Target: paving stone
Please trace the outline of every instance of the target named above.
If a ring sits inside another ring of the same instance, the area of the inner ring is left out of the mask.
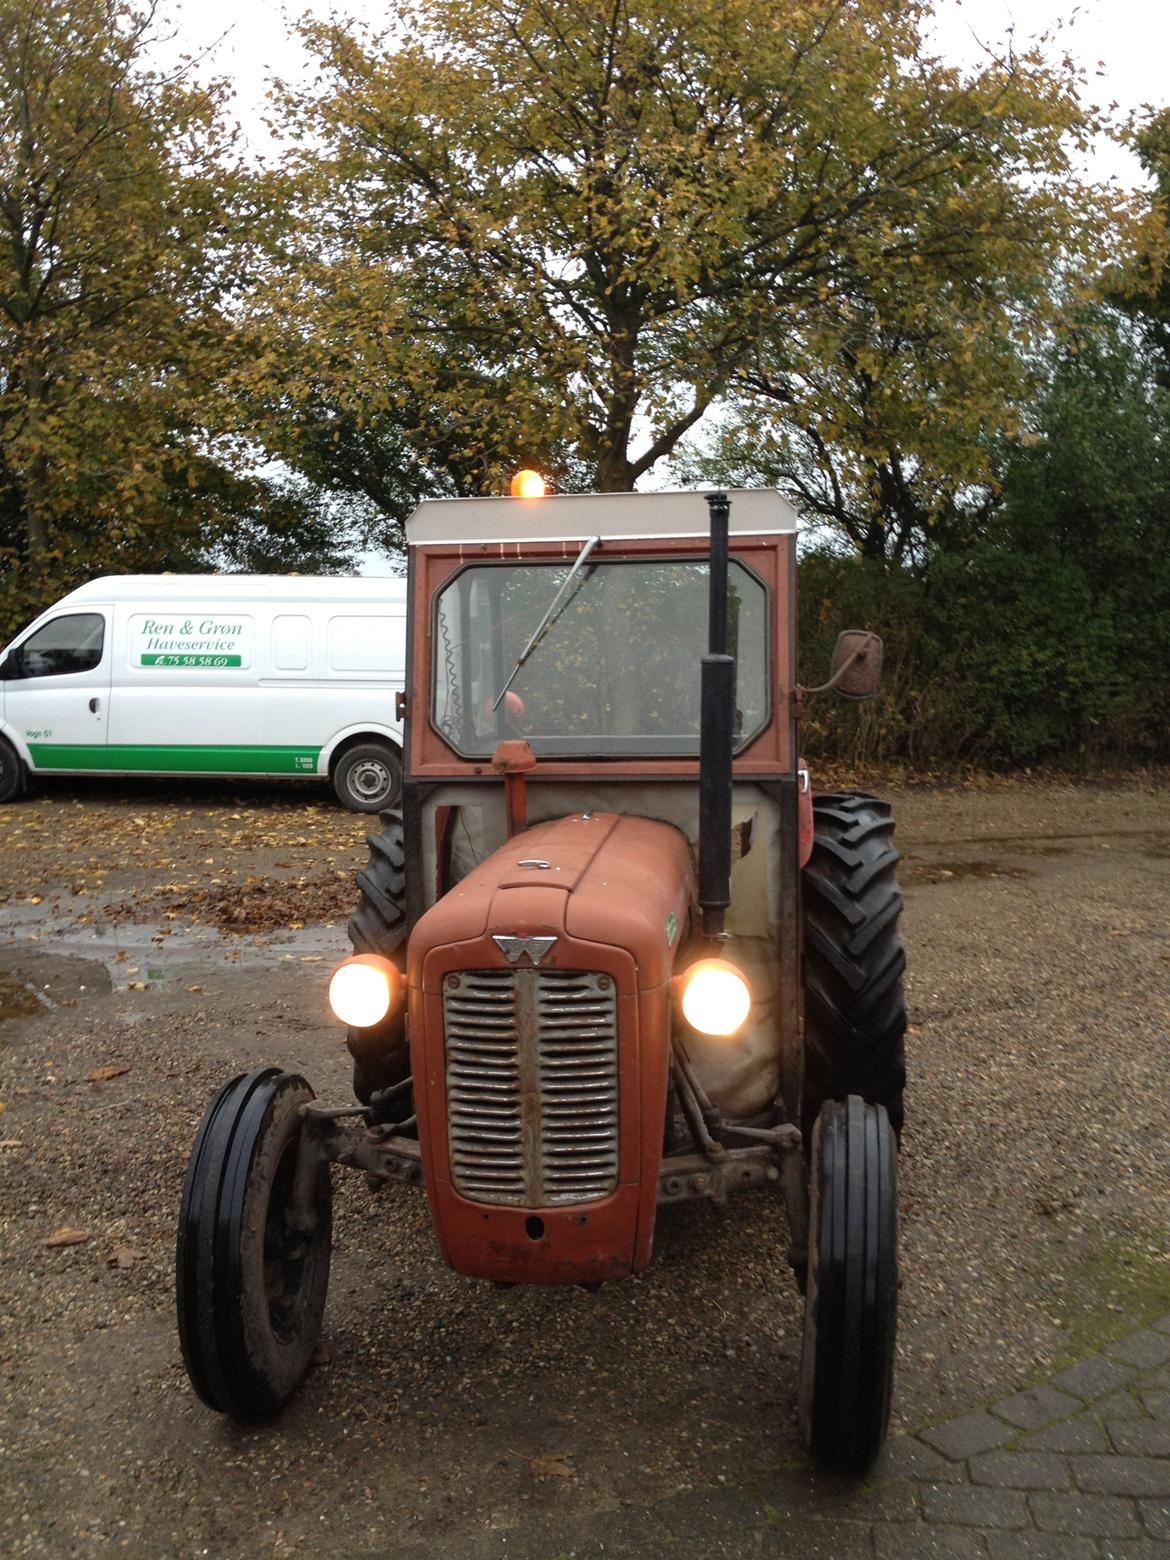
[[[1170,1497],[1170,1459],[1148,1456],[1114,1455],[1073,1455],[1068,1459],[1074,1478],[1079,1488],[1100,1493],[1130,1495]]]
[[[1170,1389],[1170,1367],[1164,1367],[1146,1374],[1143,1378],[1143,1386],[1156,1386]]]
[[[1002,1445],[1012,1437],[1013,1432],[1006,1424],[985,1412],[977,1412],[919,1432],[919,1438],[951,1459],[958,1461]]]
[[[1166,1458],[1170,1456],[1170,1421],[1160,1420],[1125,1420],[1108,1423],[1107,1429],[1114,1446],[1119,1453]]]
[[[1170,1316],[1166,1316],[1151,1324],[1153,1329],[1166,1334],[1170,1334]]]
[[[876,1560],[987,1560],[986,1538],[968,1529],[937,1526],[933,1525],[886,1527],[879,1525],[874,1530]],[[1078,1556],[1068,1560],[1079,1560]]]
[[[1159,1388],[1143,1388],[1140,1393],[1142,1403],[1148,1413],[1155,1418],[1161,1420],[1170,1420],[1170,1390]]]
[[[871,1525],[833,1520],[804,1520],[788,1523],[771,1525],[762,1532],[759,1549],[743,1548],[742,1555],[752,1553],[766,1557],[782,1557],[786,1560],[870,1560],[874,1551]],[[696,1548],[695,1556],[706,1556],[710,1551]],[[890,1530],[901,1533],[903,1528],[899,1526]]]
[[[899,1436],[888,1443],[882,1459],[876,1466],[871,1477],[881,1480],[902,1478],[927,1480],[931,1482],[961,1482],[965,1478],[963,1469],[915,1436]],[[1095,1444],[1071,1448],[1072,1450],[1093,1451],[1099,1449]]]
[[[1091,1401],[1117,1389],[1136,1375],[1137,1367],[1120,1360],[1106,1359],[1100,1356],[1092,1356],[1057,1373],[1050,1381],[1051,1386],[1087,1401]]]
[[[1018,1491],[983,1487],[948,1485],[925,1485],[922,1490],[923,1512],[927,1521],[978,1528],[1021,1528],[1027,1523],[1028,1514],[1025,1496]]]
[[[1147,1328],[1131,1334],[1111,1345],[1106,1351],[1109,1357],[1147,1369],[1163,1365],[1170,1361],[1170,1336]]]
[[[1134,1393],[1129,1391],[1121,1391],[1094,1404],[1094,1412],[1106,1420],[1112,1420],[1126,1418],[1146,1418],[1146,1411],[1142,1403]]]
[[[1065,1458],[1053,1452],[997,1450],[977,1455],[970,1462],[972,1480],[977,1484],[1015,1489],[1058,1490],[1072,1488],[1072,1481]]]
[[[1025,1530],[1013,1533],[996,1533],[985,1535],[990,1560],[1095,1560],[1099,1553],[1096,1539],[1066,1535],[1042,1534]]]
[[[1116,1496],[1075,1492],[1032,1492],[1026,1499],[1037,1526],[1044,1532],[1093,1535],[1100,1537],[1140,1537],[1141,1533],[1135,1502]]]
[[[1017,1393],[991,1406],[991,1413],[1022,1429],[1036,1429],[1060,1419],[1068,1417],[1081,1410],[1082,1404],[1076,1399],[1051,1387],[1042,1386]]]
[[[1170,1541],[1170,1500],[1139,1500],[1138,1505],[1144,1525],[1150,1535],[1155,1538]]]
[[[1099,1543],[1099,1550],[1102,1560],[1166,1560],[1170,1555],[1170,1544],[1150,1539],[1101,1539]]]
[[[1027,1450],[1045,1451],[1066,1453],[1077,1452],[1109,1452],[1111,1445],[1103,1426],[1096,1418],[1084,1416],[1075,1419],[1062,1421],[1020,1438],[1017,1444]]]

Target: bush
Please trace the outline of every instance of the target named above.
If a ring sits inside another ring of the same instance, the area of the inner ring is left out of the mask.
[[[938,556],[920,576],[851,558],[812,552],[799,567],[801,680],[810,685],[824,680],[834,636],[844,626],[873,627],[886,641],[883,689],[872,702],[852,706],[827,694],[809,703],[802,739],[806,753],[855,765],[901,760],[923,767],[964,763],[994,768],[1050,763],[1079,767],[1119,761],[1155,761],[1170,758],[1170,710],[1165,669],[1170,648],[1170,571],[1161,557],[1106,591],[1095,585],[1079,562],[1054,552],[1025,552],[985,542],[965,553]]]

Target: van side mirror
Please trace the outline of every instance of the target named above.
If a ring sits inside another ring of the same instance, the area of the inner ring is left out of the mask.
[[[845,630],[838,635],[831,660],[830,675],[825,687],[833,689],[843,697],[853,700],[866,700],[877,692],[881,678],[883,647],[881,638],[872,632],[861,630]]]
[[[12,679],[18,675],[15,652],[4,652],[0,657],[0,681]]]

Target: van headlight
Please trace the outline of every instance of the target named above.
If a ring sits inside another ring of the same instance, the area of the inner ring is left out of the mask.
[[[329,1002],[336,1019],[351,1028],[369,1028],[381,1022],[389,1013],[399,999],[401,987],[401,974],[393,963],[379,955],[363,954],[349,958],[334,971],[329,984]]]
[[[683,974],[681,982],[681,1005],[684,1018],[692,1028],[706,1035],[724,1037],[730,1036],[740,1029],[749,1016],[751,1008],[750,988],[742,972],[726,960],[711,958],[698,961]]]

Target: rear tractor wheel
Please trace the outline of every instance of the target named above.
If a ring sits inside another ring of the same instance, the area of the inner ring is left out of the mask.
[[[275,1415],[293,1395],[307,1371],[320,1334],[328,1284],[331,1246],[331,1182],[328,1162],[300,1161],[306,1150],[300,1109],[314,1094],[303,1078],[269,1067],[235,1078],[220,1091],[204,1115],[189,1161],[178,1226],[176,1266],[177,1313],[184,1364],[196,1393],[214,1410],[240,1418]]]
[[[895,876],[899,855],[891,843],[895,825],[889,804],[867,794],[845,793],[814,798],[814,850],[803,872],[805,1034],[802,1128],[808,1136],[824,1102],[855,1094],[872,1103],[884,1105],[897,1136],[903,1125],[905,1005],[902,984],[905,956],[897,926],[903,903]]]
[[[897,1251],[896,1145],[885,1107],[865,1103],[855,1095],[844,1102],[827,1102],[821,1109],[812,1137],[811,1157],[809,1266],[800,1380],[800,1419],[805,1442],[815,1459],[832,1470],[862,1473],[879,1455],[888,1428],[895,1347],[898,1278]]]
[[[405,847],[402,814],[392,811],[383,813],[383,830],[368,836],[369,862],[356,876],[361,899],[347,929],[355,953],[373,953],[391,960],[403,972],[405,965],[406,918],[405,901]],[[356,1099],[367,1105],[373,1094],[401,1082],[409,1075],[410,1065],[405,1033],[405,1004],[401,1004],[380,1024],[367,1029],[348,1029],[347,1044],[354,1059],[353,1085]],[[409,1113],[407,1098],[401,1099],[399,1120]]]

